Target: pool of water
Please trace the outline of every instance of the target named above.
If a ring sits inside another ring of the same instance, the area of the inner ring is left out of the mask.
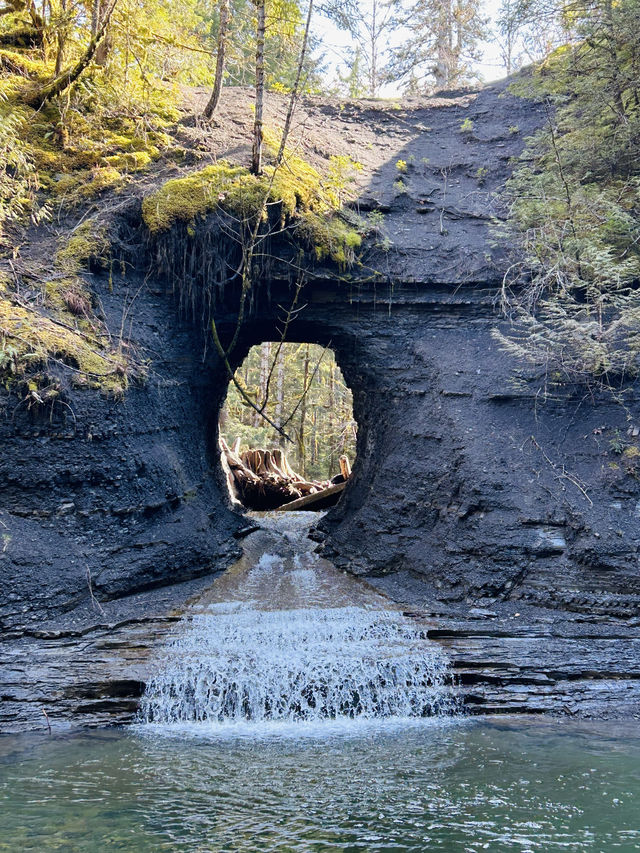
[[[5,736],[0,738],[0,851],[253,851],[355,851],[531,851],[640,851],[640,735],[636,729],[557,722],[431,720],[345,721],[311,725],[274,723],[257,731],[249,725],[141,727],[76,734]]]

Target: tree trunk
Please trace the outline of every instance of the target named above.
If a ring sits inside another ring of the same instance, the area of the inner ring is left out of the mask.
[[[623,98],[624,83],[623,83],[620,72],[620,58],[618,54],[616,32],[616,28],[613,9],[613,0],[605,0],[604,6],[605,40],[606,48],[610,58],[609,65],[611,76],[612,94],[618,121],[621,122],[626,118],[626,111]]]
[[[336,460],[336,445],[335,424],[335,408],[336,404],[335,387],[335,365],[332,363],[329,378],[329,399],[328,422],[329,454],[329,477],[334,475]]]
[[[62,70],[67,37],[67,22],[66,18],[67,8],[67,0],[60,0],[60,9],[61,13],[57,28],[56,36],[57,46],[55,63],[54,76],[58,77]]]
[[[303,397],[301,402],[299,428],[297,437],[298,441],[298,463],[302,474],[306,476],[306,452],[305,443],[306,437],[305,432],[307,409],[307,400],[310,362],[309,345],[305,345],[305,352],[303,382]]]
[[[271,347],[271,342],[263,342],[261,346],[260,355],[259,390],[258,400],[266,402],[267,392],[267,385],[269,374]],[[259,427],[262,419],[261,412],[254,412],[254,426]]]
[[[229,0],[220,0],[219,23],[219,28],[217,42],[216,67],[214,85],[211,96],[203,112],[204,118],[211,119],[218,105],[220,97],[225,66],[225,61],[229,16]]]
[[[280,145],[276,159],[275,168],[279,168],[283,160],[286,148],[286,143],[288,138],[297,100],[299,96],[300,85],[306,54],[310,29],[310,25],[313,11],[313,0],[309,0],[309,4],[301,49],[299,57],[295,82],[291,94]]]
[[[317,463],[318,455],[318,445],[317,434],[318,430],[317,417],[317,409],[314,409],[312,415],[311,440],[311,464],[314,465]]]
[[[263,114],[264,90],[264,61],[266,21],[265,0],[254,0],[257,11],[256,52],[255,112],[251,169],[253,175],[260,175],[262,171]]]
[[[91,31],[92,37],[95,37],[101,27],[105,11],[105,4],[104,0],[93,0],[91,18]],[[102,66],[106,64],[111,41],[107,33],[101,41],[96,51],[94,60],[97,65]]]
[[[436,88],[449,88],[452,78],[453,30],[452,0],[444,0],[439,11],[437,30],[437,57],[434,72]]]
[[[101,0],[93,0],[92,6],[91,25],[91,33],[92,37],[96,36],[100,26],[101,16],[101,12],[102,4]]]
[[[48,101],[61,94],[78,79],[90,63],[97,49],[105,35],[109,21],[117,3],[117,0],[113,0],[96,35],[92,37],[84,54],[76,64],[55,78],[39,90],[28,101],[39,108]]]
[[[377,0],[373,0],[372,13],[371,40],[371,55],[370,78],[370,93],[371,97],[376,98],[378,86],[377,73],[377,42],[378,38],[377,27]]]
[[[45,18],[38,13],[34,0],[27,0],[26,7],[32,24],[35,29],[42,47],[42,57],[45,62],[47,59],[48,42],[47,37],[47,28]],[[21,10],[22,4],[14,1],[8,4],[8,11],[17,11]]]
[[[278,425],[282,424],[284,408],[284,390],[285,368],[283,353],[281,349],[278,355],[276,389],[276,398],[275,421]],[[279,437],[279,443],[282,449],[285,445],[285,439],[281,434]]]
[[[342,477],[346,480],[350,477],[351,473],[351,468],[349,460],[347,456],[344,454],[340,456],[340,472]]]

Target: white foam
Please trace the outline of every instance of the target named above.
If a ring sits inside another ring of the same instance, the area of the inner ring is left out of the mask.
[[[449,691],[445,684],[448,664],[436,646],[426,641],[422,632],[399,612],[358,607],[261,610],[235,602],[230,606],[219,603],[192,618],[188,629],[167,647],[165,667],[148,683],[141,707],[143,721],[167,724],[192,721],[222,724],[230,722],[313,721],[360,718],[364,719],[425,717],[440,712],[449,702]]]
[[[342,573],[315,553],[306,533],[310,520],[283,513],[281,518],[269,520],[269,541],[248,568],[222,576],[182,622],[168,641],[155,676],[148,683],[141,704],[140,719],[143,723],[183,730],[193,724],[219,732],[266,732],[275,726],[280,735],[293,726],[300,734],[315,726],[326,729],[368,721],[421,719],[450,712],[453,705],[447,661],[439,647],[425,638],[425,630],[368,586]]]

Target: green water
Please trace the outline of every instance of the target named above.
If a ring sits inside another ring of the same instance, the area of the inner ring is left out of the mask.
[[[275,727],[257,739],[248,726],[223,736],[193,726],[162,733],[150,729],[47,736],[0,737],[0,851],[265,851],[462,851],[640,851],[640,734],[632,727],[582,727],[563,721],[548,723],[452,723],[433,721],[396,724],[298,729],[303,735]]]

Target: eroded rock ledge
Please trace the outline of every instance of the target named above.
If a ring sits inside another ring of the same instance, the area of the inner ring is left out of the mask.
[[[543,120],[539,108],[498,86],[394,110],[309,102],[304,108],[358,144],[360,126],[373,147],[362,180],[359,210],[384,210],[387,245],[368,244],[361,268],[345,271],[311,264],[303,312],[292,328],[291,339],[332,345],[353,393],[360,440],[353,482],[314,535],[337,565],[367,578],[392,598],[429,619],[433,637],[450,649],[469,709],[483,711],[571,712],[600,715],[637,707],[638,660],[640,471],[636,465],[640,419],[637,396],[627,396],[625,406],[568,392],[541,395],[541,378],[519,371],[490,335],[499,320],[493,304],[506,260],[490,236],[489,219],[500,210],[495,198],[528,134]],[[147,240],[135,200],[117,215],[133,271],[111,277],[94,269],[93,287],[111,327],[118,327],[134,293],[130,343],[150,364],[148,380],[117,402],[87,391],[69,390],[67,406],[41,412],[3,396],[0,525],[0,620],[3,630],[2,729],[42,724],[42,706],[53,718],[100,723],[129,719],[146,674],[145,657],[186,599],[236,558],[245,520],[228,506],[217,464],[216,422],[226,387],[225,373],[204,343],[198,293],[208,290],[207,265],[197,262],[220,241],[214,217],[164,238],[173,260],[172,274],[149,265],[162,247]],[[290,248],[272,241],[270,262],[235,351],[238,364],[251,345],[275,337],[280,305],[291,300]],[[235,325],[235,295],[216,281],[218,327],[227,334]],[[178,310],[175,289],[181,268],[195,297],[191,312]],[[399,158],[408,165],[405,189],[394,189]],[[473,134],[459,131],[465,118],[473,120]]]

